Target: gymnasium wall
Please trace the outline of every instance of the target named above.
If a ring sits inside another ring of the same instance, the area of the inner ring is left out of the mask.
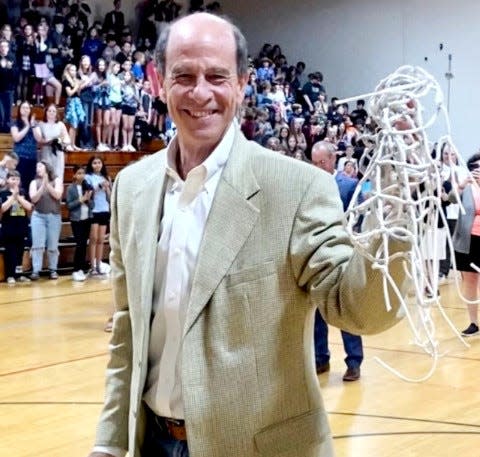
[[[348,97],[371,91],[380,79],[403,64],[418,65],[431,72],[441,85],[447,99],[448,86],[445,74],[448,69],[448,54],[452,55],[452,74],[450,97],[450,113],[454,140],[464,158],[477,151],[480,145],[476,128],[480,98],[477,67],[480,60],[480,48],[477,44],[479,34],[477,21],[480,16],[480,2],[473,0],[401,0],[269,0],[221,0],[224,12],[231,16],[246,34],[252,54],[256,54],[264,42],[279,43],[291,63],[302,59],[308,64],[307,71],[320,70],[324,73],[328,96]],[[123,9],[132,19],[138,0],[123,0]],[[98,9],[104,11],[111,9],[111,2],[95,2]],[[432,139],[440,133],[439,129],[430,133]],[[178,3],[190,4],[186,0]]]

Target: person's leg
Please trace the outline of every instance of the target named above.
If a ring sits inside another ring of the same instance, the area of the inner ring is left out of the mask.
[[[326,368],[325,371],[329,371],[327,367],[329,363],[330,357],[330,353],[328,347],[328,327],[317,308],[315,312],[314,337],[315,360],[317,369],[317,371],[320,369]]]
[[[133,138],[134,126],[134,122],[135,116],[127,116],[127,144],[130,146],[132,146]]]
[[[62,87],[61,83],[54,77],[50,77],[47,82],[47,84],[51,86],[54,90],[55,104],[58,106],[60,102]]]
[[[104,139],[102,135],[103,119],[103,111],[99,109],[95,109],[95,119],[96,117],[95,124],[97,146],[104,142]]]
[[[58,246],[61,229],[61,216],[58,214],[48,214],[47,237],[47,245],[48,263],[48,267],[51,272],[56,272],[58,265],[58,259],[59,255]]]
[[[462,272],[462,282],[463,294],[466,299],[470,301],[474,301],[478,299],[479,287],[479,279],[480,275],[476,272],[464,271],[466,272]],[[478,304],[467,303],[467,308],[470,322],[478,326]]]
[[[98,223],[92,223],[90,231],[89,244],[89,254],[91,267],[91,271],[95,273],[97,265],[96,262],[96,247],[99,229],[99,227]]]
[[[99,269],[103,258],[104,247],[104,243],[107,225],[99,225],[97,238],[96,243],[95,257],[96,261],[97,269]]]
[[[81,221],[71,221],[71,226],[76,246],[75,246],[73,271],[77,271],[82,269],[83,262],[81,253],[82,233]]]
[[[348,367],[359,368],[363,360],[363,349],[362,340],[361,336],[355,335],[342,330],[341,333],[344,347],[346,355],[345,362]]]
[[[10,236],[9,234],[4,234],[3,238],[4,250],[4,255],[5,277],[8,278],[15,278],[15,271],[17,263],[16,254],[16,250],[15,242],[17,241],[14,236]]]
[[[103,113],[103,143],[111,148],[112,144],[112,133],[113,131],[111,122],[112,118],[112,110],[110,109],[106,109]]]
[[[122,149],[125,149],[128,144],[128,116],[124,114],[122,114],[122,131],[123,145]]]
[[[113,123],[113,138],[114,146],[118,146],[119,144],[119,140],[120,126],[122,113],[120,109],[116,109],[114,110]]]
[[[43,255],[46,243],[47,233],[46,215],[41,214],[34,211],[32,214],[31,221],[32,249],[31,247],[32,266],[33,274],[38,275],[38,274],[42,268],[43,260]]]

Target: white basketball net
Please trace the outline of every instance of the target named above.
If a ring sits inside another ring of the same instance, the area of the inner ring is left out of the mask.
[[[400,302],[413,334],[413,343],[420,347],[432,357],[432,367],[426,375],[418,379],[407,377],[377,358],[384,367],[406,381],[419,382],[428,379],[434,372],[440,353],[432,309],[436,308],[456,336],[467,346],[443,309],[438,296],[438,277],[437,230],[439,218],[447,225],[441,206],[442,178],[437,165],[431,154],[432,147],[427,138],[426,130],[439,120],[445,122],[446,134],[437,141],[438,152],[444,142],[454,148],[450,135],[450,126],[440,86],[430,74],[418,67],[403,66],[380,82],[375,92],[340,101],[339,103],[368,97],[367,109],[372,119],[378,126],[377,133],[362,138],[368,146],[358,165],[364,176],[359,183],[346,214],[347,230],[356,249],[372,262],[372,268],[379,269],[384,277],[383,288],[387,309],[391,309],[387,289],[393,290]],[[403,258],[404,267],[412,285],[411,297],[404,297],[390,275],[389,266],[393,260]],[[391,254],[388,249],[388,240],[407,241],[408,250]],[[362,186],[365,181],[371,181],[371,192],[359,203]],[[374,239],[381,239],[380,248],[372,255],[367,249]],[[434,106],[428,118],[424,119],[426,111],[424,104],[428,98]],[[353,229],[362,217],[364,222],[360,234]],[[453,254],[451,239],[448,234],[450,248]],[[452,185],[455,193],[457,185],[454,181]]]

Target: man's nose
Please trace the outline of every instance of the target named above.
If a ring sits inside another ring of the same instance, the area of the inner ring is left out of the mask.
[[[199,103],[204,103],[210,99],[212,94],[211,89],[211,85],[204,76],[201,76],[196,79],[195,84],[191,92],[191,95],[194,100]]]

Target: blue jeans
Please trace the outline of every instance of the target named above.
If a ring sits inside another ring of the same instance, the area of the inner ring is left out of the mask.
[[[316,310],[315,317],[314,337],[315,355],[316,367],[329,363],[330,357],[330,353],[328,347],[328,327],[318,310]],[[347,355],[345,362],[348,368],[359,368],[363,360],[363,351],[362,340],[360,336],[351,334],[342,330],[341,332],[344,348]]]
[[[31,219],[32,245],[31,253],[32,257],[32,268],[34,273],[38,273],[42,268],[44,250],[47,246],[48,262],[48,266],[49,270],[53,271],[57,270],[59,253],[58,248],[59,240],[61,229],[61,214],[44,214],[33,211]]]
[[[147,424],[144,443],[143,444],[141,454],[142,457],[189,457],[189,453],[187,441],[176,440],[170,437],[166,427],[157,421],[152,411],[151,412],[147,406]]]

